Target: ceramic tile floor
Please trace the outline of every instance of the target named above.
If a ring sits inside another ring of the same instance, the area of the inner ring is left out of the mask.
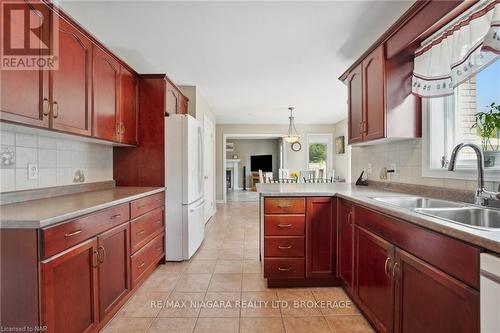
[[[206,237],[200,249],[189,262],[163,264],[150,276],[129,301],[116,315],[104,329],[106,333],[116,332],[125,333],[194,332],[198,333],[253,332],[273,333],[278,332],[297,333],[302,332],[313,333],[330,332],[338,333],[357,332],[373,332],[370,326],[354,306],[345,307],[327,306],[294,306],[298,304],[312,304],[318,301],[339,305],[352,304],[341,288],[309,288],[277,289],[267,288],[262,275],[261,265],[258,259],[258,210],[257,203],[241,202],[218,206],[218,211],[206,226]]]
[[[228,190],[226,196],[227,202],[257,202],[259,199],[259,193],[255,191],[247,190],[246,191],[240,190]]]

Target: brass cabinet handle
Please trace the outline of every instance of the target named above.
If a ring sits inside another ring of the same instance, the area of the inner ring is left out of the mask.
[[[351,225],[352,225],[352,214],[353,214],[351,210],[348,215],[348,224]]]
[[[99,264],[99,260],[98,255],[99,257],[98,251],[94,249],[92,255],[92,267],[96,268]]]
[[[293,206],[290,204],[279,203],[277,206],[279,208],[290,208]]]
[[[277,226],[280,228],[287,228],[292,227],[292,224],[285,224],[279,223]]]
[[[292,245],[288,245],[290,246],[278,246],[279,249],[291,249],[292,247]]]
[[[163,249],[163,248],[164,247],[160,246],[156,248],[156,250],[161,252]]]
[[[67,233],[63,236],[67,238],[80,234],[83,231],[80,229],[79,229],[75,231],[70,233]]]
[[[146,207],[145,203],[144,205],[141,205],[136,208],[141,209],[145,207]]]
[[[136,235],[140,235],[144,233],[145,231],[146,230],[141,230],[137,232]]]
[[[156,224],[161,224],[162,222],[161,218],[160,220],[158,220],[157,219]]]
[[[118,122],[115,127],[116,129],[116,134],[119,135],[120,135],[120,125]]]
[[[106,254],[105,248],[103,246],[99,246],[98,251],[98,262],[100,263],[104,263],[105,258]]]
[[[121,134],[125,134],[125,129],[126,131],[124,124],[122,123],[120,127],[121,127]]]
[[[393,266],[392,272],[392,276],[395,281],[397,281],[399,278],[399,263],[397,262],[395,262]]]
[[[386,261],[385,259],[384,267],[384,271],[387,276],[390,277],[390,271],[389,273],[390,267],[390,262],[393,260],[389,257],[387,257]]]
[[[145,264],[144,260],[138,267],[138,268],[142,268]]]
[[[50,104],[48,98],[43,98],[43,102],[42,109],[43,109],[42,111],[44,116],[48,116],[50,112]]]
[[[115,219],[121,217],[121,214],[116,214],[112,216],[111,215],[110,219]]]
[[[281,271],[289,271],[293,268],[289,267],[285,268],[279,267],[278,266],[278,270]]]
[[[54,119],[58,118],[59,110],[59,105],[57,101],[54,101],[53,104],[54,108],[53,106],[53,117]]]

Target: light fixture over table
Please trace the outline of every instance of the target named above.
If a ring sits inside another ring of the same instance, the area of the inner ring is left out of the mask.
[[[284,140],[290,143],[297,142],[300,138],[300,136],[295,126],[294,121],[293,113],[294,107],[289,107],[288,109],[290,110],[289,125],[288,131],[285,137],[284,136]]]

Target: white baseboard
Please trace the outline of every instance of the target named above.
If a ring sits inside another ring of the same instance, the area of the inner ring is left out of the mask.
[[[216,203],[219,204],[224,204],[225,203],[224,200],[216,200]]]

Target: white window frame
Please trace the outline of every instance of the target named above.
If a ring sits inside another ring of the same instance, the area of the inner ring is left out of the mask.
[[[431,168],[431,140],[430,125],[431,117],[429,116],[430,110],[430,100],[426,98],[422,98],[422,124],[423,126],[422,131],[422,177],[437,178],[468,180],[477,180],[477,162],[470,166],[458,163],[454,172],[449,171],[445,168]],[[487,181],[499,182],[500,178],[500,169],[491,169],[485,168],[484,179]],[[457,97],[455,97],[454,103],[448,103],[447,108],[453,108]],[[457,117],[455,117],[455,121],[457,121]]]
[[[305,166],[305,170],[308,170],[309,164],[309,145],[316,143],[323,143],[327,144],[327,151],[326,170],[327,176],[332,172],[333,168],[333,134],[327,133],[311,133],[307,134]]]

